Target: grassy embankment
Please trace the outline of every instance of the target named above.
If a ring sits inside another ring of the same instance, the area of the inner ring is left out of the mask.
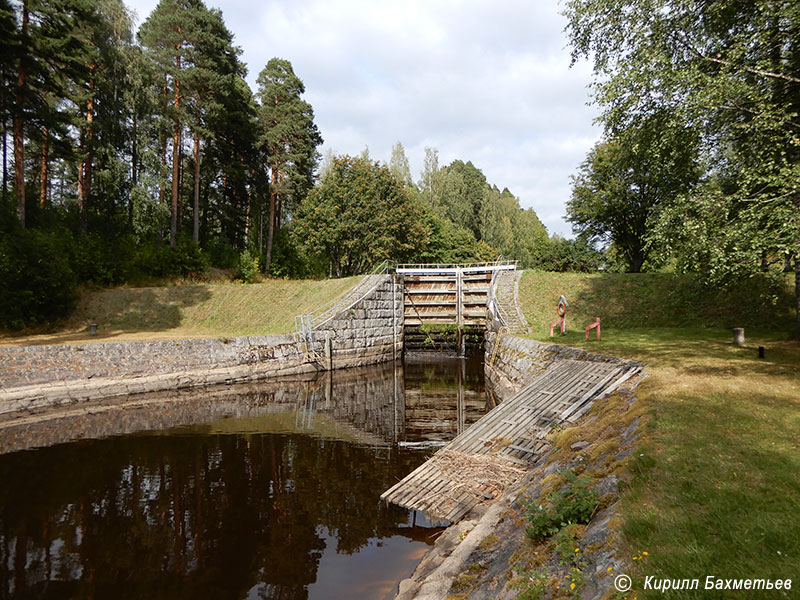
[[[294,331],[294,315],[310,312],[335,298],[357,283],[358,277],[337,280],[309,281],[270,280],[250,285],[227,283],[191,284],[156,287],[130,288],[125,287],[101,290],[82,291],[76,307],[71,316],[56,329],[47,333],[8,335],[0,335],[0,344],[22,344],[83,343],[89,341],[122,341],[275,334]],[[98,335],[89,335],[88,327],[91,322],[98,323]]]
[[[737,293],[706,298],[689,279],[665,274],[623,275],[569,275],[526,273],[520,285],[521,304],[537,338],[645,361],[649,372],[637,395],[647,409],[639,452],[623,502],[621,530],[630,558],[634,587],[628,597],[678,598],[731,597],[797,597],[800,584],[797,566],[800,559],[800,440],[800,343],[788,339],[792,324],[790,293],[772,299],[761,296],[759,285],[745,285]],[[707,575],[723,578],[793,578],[793,591],[739,592],[703,591]],[[645,575],[671,579],[700,578],[700,591],[642,592]],[[570,303],[567,323],[573,328],[564,336],[548,337],[549,324],[555,320],[555,305],[562,292]],[[584,341],[583,328],[597,316],[603,320],[602,340]],[[730,327],[746,326],[747,346],[734,347]],[[757,359],[757,346],[766,348],[766,359]]]

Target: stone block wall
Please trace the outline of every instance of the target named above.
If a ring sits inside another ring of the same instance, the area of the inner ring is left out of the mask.
[[[534,340],[505,335],[499,335],[494,332],[487,332],[486,341],[485,368],[486,374],[490,381],[503,398],[514,393],[529,384],[540,375],[555,361],[564,359],[621,364],[639,364],[632,361],[628,361],[612,356],[594,353],[585,350],[557,344],[549,344]]]
[[[368,295],[344,307],[327,320],[317,326],[314,333],[318,353],[325,357],[329,364],[325,365],[325,369],[358,366],[401,357],[403,346],[403,286],[401,277],[390,275],[376,276],[376,284]],[[326,348],[325,339],[331,340]]]
[[[353,302],[349,299],[314,333],[323,352],[310,355],[294,334],[249,337],[130,342],[110,342],[67,345],[13,347],[0,348],[0,414],[21,411],[33,411],[87,400],[163,390],[170,390],[224,383],[256,381],[278,376],[377,363],[399,357],[402,351],[402,284],[391,275],[374,276]]]

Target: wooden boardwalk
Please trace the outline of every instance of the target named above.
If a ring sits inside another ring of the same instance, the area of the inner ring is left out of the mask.
[[[433,457],[381,495],[381,499],[407,508],[419,510],[432,518],[456,522],[478,503],[498,496],[508,486],[525,474],[535,460],[548,446],[546,438],[554,426],[574,422],[589,410],[594,400],[612,392],[638,372],[639,368],[626,365],[572,360],[562,360],[552,365],[532,383],[492,410],[436,453]]]

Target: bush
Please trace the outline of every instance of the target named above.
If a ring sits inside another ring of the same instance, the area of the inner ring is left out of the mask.
[[[169,254],[168,275],[177,276],[188,276],[198,274],[204,272],[208,266],[208,260],[201,250],[200,246],[190,238],[185,236],[182,236],[178,238],[175,248],[170,249]]]
[[[239,259],[239,254],[226,237],[214,237],[205,244],[205,250],[209,260],[210,265],[225,269],[233,269],[237,267]]]
[[[93,233],[72,239],[69,259],[77,279],[81,284],[86,283],[96,285],[118,285],[128,280],[134,264],[135,248],[135,241],[132,236],[119,236],[109,239],[97,234]]]
[[[28,326],[44,324],[67,315],[72,308],[76,299],[76,289],[77,279],[68,260],[69,239],[62,234],[30,230],[15,230],[0,236],[0,320],[0,328],[18,329]]]
[[[555,236],[542,246],[538,260],[537,267],[545,271],[566,272],[596,272],[603,263],[603,254],[595,249],[584,239],[580,237],[570,240]]]
[[[246,250],[240,254],[238,270],[236,277],[247,283],[251,283],[255,282],[259,274],[259,260],[257,254],[251,254],[249,250]]]
[[[584,475],[579,477],[570,471],[564,471],[563,475],[567,478],[567,483],[554,493],[549,506],[532,503],[527,506],[529,525],[526,529],[526,534],[535,541],[540,541],[558,532],[560,528],[570,524],[588,523],[595,511],[599,503],[595,490],[591,488],[592,479]]]

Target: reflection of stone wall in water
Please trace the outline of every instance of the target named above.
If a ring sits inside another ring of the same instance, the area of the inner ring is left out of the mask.
[[[320,437],[343,439],[374,446],[385,446],[400,442],[440,441],[450,439],[483,415],[488,407],[480,361],[467,361],[455,359],[432,359],[422,362],[393,361],[370,366],[278,378],[258,383],[225,385],[133,395],[123,399],[99,400],[72,405],[40,415],[32,415],[0,424],[0,454],[33,447],[43,447],[78,439],[96,438],[153,430],[210,423],[206,428],[222,433],[259,432],[304,432]]]
[[[0,454],[27,448],[47,446],[76,439],[97,438],[143,431],[193,425],[231,418],[253,418],[276,413],[298,413],[291,421],[256,422],[244,425],[262,429],[281,427],[283,422],[288,423],[289,429],[327,436],[331,435],[370,445],[393,443],[402,429],[403,383],[402,363],[390,362],[372,366],[278,378],[258,383],[214,386],[134,395],[123,400],[91,401],[52,412],[47,420],[24,418],[2,425],[0,437]],[[312,414],[322,415],[328,421],[321,421]]]
[[[386,443],[395,443],[402,430],[402,408],[404,404],[403,373],[403,365],[401,361],[393,361],[368,367],[330,371],[323,375],[324,384],[317,410],[338,420],[349,422],[360,430],[373,434]]]

